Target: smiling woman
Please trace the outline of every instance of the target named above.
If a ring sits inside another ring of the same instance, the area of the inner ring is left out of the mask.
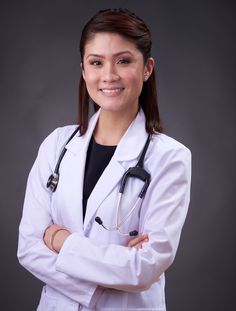
[[[89,95],[98,106],[102,108],[100,114],[100,120],[95,132],[95,140],[103,144],[113,145],[118,143],[121,137],[127,129],[130,124],[135,117],[139,109],[139,97],[141,93],[145,77],[151,75],[155,61],[150,57],[145,65],[142,53],[138,50],[134,43],[120,35],[107,32],[95,34],[93,38],[86,44],[85,52],[82,64],[82,71]],[[120,131],[116,135],[116,139],[113,135],[108,136],[104,132],[99,137],[100,127],[109,126],[109,121],[112,130],[115,124],[121,124],[115,128]]]
[[[37,158],[29,175],[22,219],[20,224],[18,254],[20,263],[34,275],[45,283],[37,311],[62,310],[112,311],[139,310],[165,311],[165,272],[174,260],[187,211],[190,197],[191,157],[190,151],[182,144],[162,133],[157,102],[154,66],[154,60],[151,56],[151,35],[145,23],[131,12],[121,9],[109,10],[97,13],[86,25],[83,30],[80,43],[81,63],[82,72],[79,91],[79,125],[67,126],[57,129],[42,143]],[[89,99],[94,102],[95,114],[89,119],[88,113]],[[61,177],[56,188],[51,186],[51,177]]]

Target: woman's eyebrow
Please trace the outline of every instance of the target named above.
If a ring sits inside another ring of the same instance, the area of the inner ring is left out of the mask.
[[[126,51],[122,51],[114,54],[112,55],[116,57],[123,54],[128,54],[132,56],[134,54],[130,51],[128,50],[124,50]],[[88,54],[86,57],[86,59],[90,57],[94,57],[105,58],[105,56],[100,54],[96,54],[90,53],[92,54]]]

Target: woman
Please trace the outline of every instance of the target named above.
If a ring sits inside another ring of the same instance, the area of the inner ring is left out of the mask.
[[[20,263],[34,275],[45,283],[38,310],[153,310],[166,311],[164,291],[164,273],[173,261],[178,245],[181,231],[186,215],[189,202],[190,184],[190,151],[180,143],[162,133],[157,103],[154,70],[154,60],[151,56],[151,35],[143,21],[128,11],[120,9],[100,11],[86,25],[82,33],[80,45],[82,73],[79,94],[79,131],[75,125],[57,129],[42,143],[37,158],[29,175],[22,218],[19,231],[18,255]],[[121,180],[126,170],[141,163],[143,158],[145,171],[138,178],[130,177],[127,182],[120,202],[119,195]],[[66,145],[66,152],[59,167],[60,179],[55,190],[55,181],[47,179],[53,172],[64,145],[74,131],[74,135]],[[89,97],[94,102],[95,114],[88,120]],[[146,194],[140,190],[148,186]],[[117,199],[120,204],[116,215]],[[148,146],[144,152],[145,142]]]

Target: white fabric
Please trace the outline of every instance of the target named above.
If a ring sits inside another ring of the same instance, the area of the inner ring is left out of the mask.
[[[115,232],[106,231],[94,221],[96,216],[100,216],[106,226],[115,226],[115,206],[120,180],[125,170],[136,164],[147,137],[144,114],[141,109],[118,145],[113,157],[95,186],[88,200],[84,225],[82,219],[82,190],[87,148],[100,112],[91,117],[87,133],[81,137],[77,135],[67,144],[67,152],[60,166],[60,179],[56,192],[52,194],[46,187],[47,179],[53,171],[63,145],[76,126],[69,126],[57,129],[43,142],[28,179],[22,219],[20,224],[19,235],[18,257],[21,264],[38,278],[47,284],[44,288],[38,309],[45,311],[54,310],[61,311],[84,310],[119,311],[123,310],[156,311],[165,311],[164,282],[165,284],[164,272],[174,260],[181,232],[189,204],[191,171],[191,154],[187,148],[175,140],[163,134],[158,134],[153,136],[146,154],[144,166],[151,175],[151,182],[142,204],[122,227],[122,231],[127,232],[135,230],[148,234],[149,240],[142,249],[128,248],[129,236],[122,236]],[[59,254],[50,251],[43,243],[43,235],[46,228],[52,222],[67,228],[72,232],[65,242]],[[133,205],[143,184],[140,180],[132,179],[127,184],[122,201],[121,216],[125,216]]]

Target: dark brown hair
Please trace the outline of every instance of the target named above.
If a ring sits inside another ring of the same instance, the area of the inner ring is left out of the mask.
[[[127,9],[109,9],[100,11],[94,16],[91,19],[85,26],[81,34],[80,47],[81,61],[83,64],[83,60],[86,43],[94,37],[96,33],[107,32],[118,34],[126,38],[134,43],[139,51],[142,53],[145,64],[147,62],[151,55],[152,38],[149,30],[144,22],[138,17]],[[146,119],[146,131],[152,134],[158,132],[162,132],[162,128],[160,120],[157,97],[155,73],[153,69],[152,74],[144,84],[139,98],[139,102],[144,112]],[[79,86],[78,118],[78,122],[80,125],[80,135],[82,135],[86,132],[88,125],[89,103],[89,96],[83,76],[81,75]],[[99,110],[99,106],[93,102],[95,111]]]

